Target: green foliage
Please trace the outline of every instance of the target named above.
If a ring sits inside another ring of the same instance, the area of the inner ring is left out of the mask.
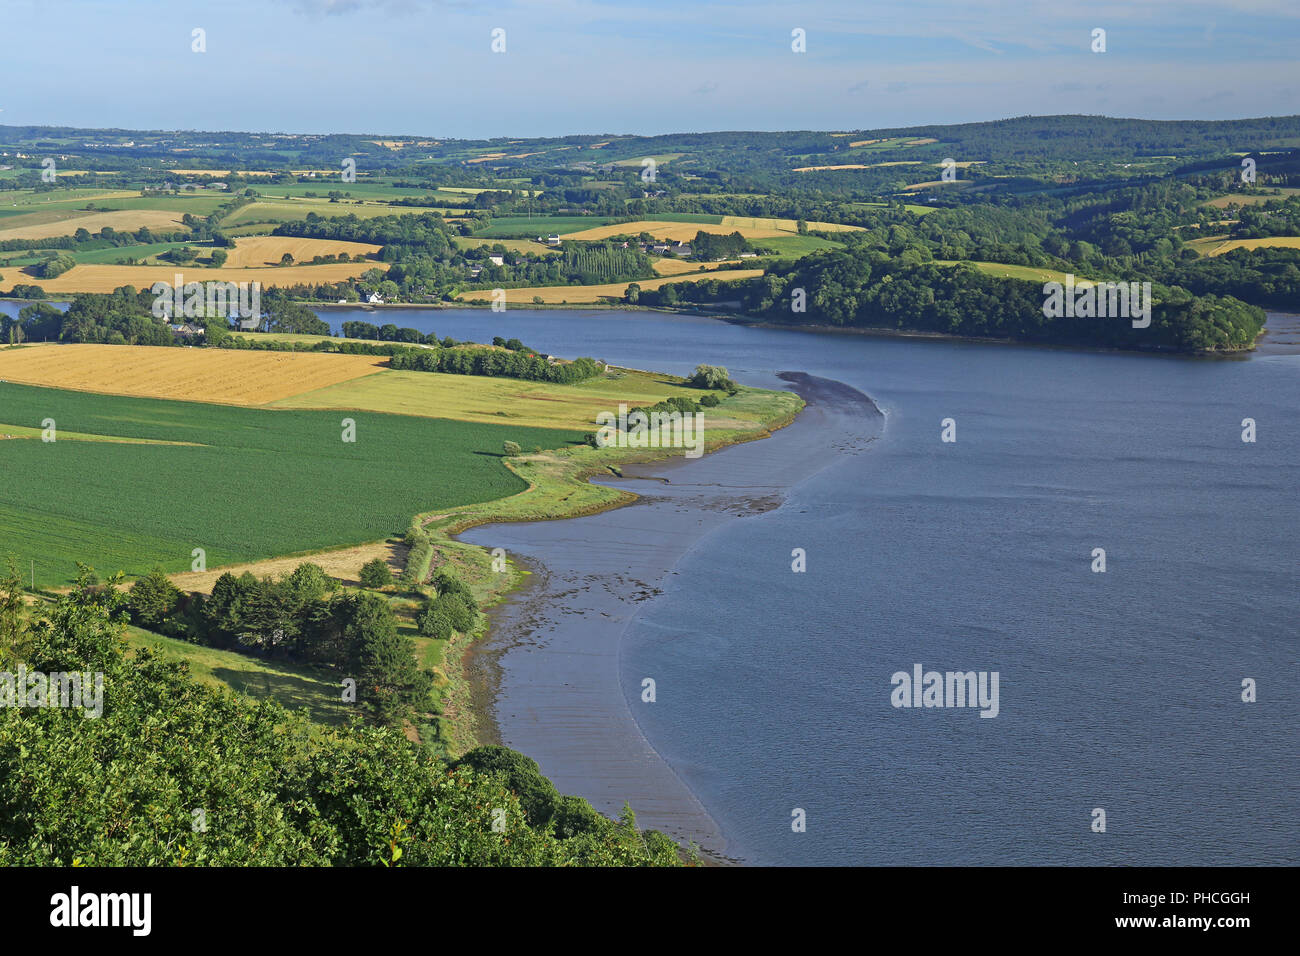
[[[701,364],[697,366],[687,383],[694,387],[706,389],[724,389],[731,385],[728,370],[724,367]]]
[[[677,865],[677,849],[656,835],[639,833],[630,817],[617,824],[598,817],[566,839],[530,823],[519,800],[496,774],[441,763],[397,730],[353,724],[328,735],[270,701],[257,702],[198,684],[187,676],[184,664],[166,663],[145,648],[126,658],[114,595],[86,587],[60,599],[37,625],[26,663],[30,670],[103,673],[103,715],[89,719],[71,708],[0,708],[0,866],[220,866]],[[371,657],[381,660],[384,647],[375,645]]]
[[[514,457],[521,454],[521,448],[519,444],[513,441],[505,441],[503,444],[503,454],[507,457]]]
[[[162,631],[162,625],[175,611],[181,595],[180,591],[174,586],[160,567],[155,566],[146,576],[136,581],[129,591],[129,603],[132,621],[136,625],[149,630]]]
[[[393,576],[386,561],[382,558],[376,558],[367,562],[361,567],[359,575],[360,582],[363,587],[376,590],[391,586],[393,582]]]

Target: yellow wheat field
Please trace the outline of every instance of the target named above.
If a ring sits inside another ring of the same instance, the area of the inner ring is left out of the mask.
[[[617,235],[637,235],[644,232],[658,239],[676,241],[689,241],[700,231],[715,234],[729,234],[738,231],[747,239],[777,238],[797,234],[797,221],[788,219],[725,216],[721,224],[685,223],[645,220],[596,227],[562,235],[563,240],[598,240]],[[832,232],[857,230],[862,227],[820,222],[808,222],[809,229]]]
[[[504,290],[507,305],[526,306],[533,303],[534,297],[538,297],[546,304],[568,303],[573,304],[596,303],[606,298],[622,298],[630,282],[621,282],[598,285],[521,288]],[[635,281],[642,290],[655,290],[668,283],[699,280],[706,278],[721,281],[733,281],[761,276],[765,271],[761,269],[729,270],[706,276],[690,274]],[[473,290],[460,293],[457,298],[467,301],[479,299],[491,301],[490,290]]]
[[[161,232],[173,232],[184,228],[181,223],[182,213],[178,211],[139,209],[77,215],[53,221],[22,223],[0,230],[0,241],[14,239],[42,239],[71,235],[80,227],[95,234],[107,225],[117,231],[133,232],[144,227]]]
[[[110,394],[240,405],[259,405],[379,372],[385,356],[372,356],[82,344],[50,345],[0,350],[0,380],[12,382]]]
[[[235,248],[227,250],[228,255],[225,268],[254,268],[277,264],[285,253],[289,253],[297,262],[307,262],[316,256],[336,255],[345,253],[353,258],[377,253],[382,247],[375,244],[348,241],[292,237],[268,236],[237,239]]]
[[[663,258],[653,261],[653,269],[661,276],[673,276],[698,272],[702,269],[706,271],[716,270],[723,265],[732,263],[739,260],[728,260],[716,262],[701,263],[676,259]]]
[[[373,268],[388,269],[387,264],[373,261],[308,266],[304,265],[270,268],[205,268],[162,266],[125,266],[102,264],[80,264],[54,279],[26,278],[25,282],[38,285],[48,293],[67,294],[79,292],[110,293],[120,286],[131,285],[138,290],[150,288],[155,282],[173,283],[176,275],[181,273],[184,282],[259,282],[263,288],[301,284],[316,285],[352,279]]]

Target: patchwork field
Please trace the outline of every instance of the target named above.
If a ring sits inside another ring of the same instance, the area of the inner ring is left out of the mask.
[[[160,281],[172,283],[176,273],[181,271],[186,281],[259,282],[265,287],[332,283],[355,278],[372,268],[387,269],[388,264],[375,261],[254,268],[211,268],[163,266],[126,266],[106,264],[80,264],[54,279],[27,278],[28,282],[38,285],[48,293],[61,294],[80,292],[110,293],[126,284],[143,290]]]
[[[504,290],[507,304],[525,305],[533,304],[534,297],[540,298],[543,304],[577,304],[596,303],[608,298],[622,298],[630,282],[622,282],[597,285],[520,288]],[[727,270],[705,276],[692,275],[670,276],[654,279],[636,280],[642,290],[659,289],[663,284],[707,278],[722,281],[733,281],[760,276],[764,273],[763,269]],[[490,300],[491,290],[478,289],[460,293],[457,298],[463,301]]]
[[[676,394],[698,399],[700,390],[686,387],[673,377],[620,369],[610,377],[600,377],[570,386],[500,378],[472,377],[450,374],[390,370],[379,374],[297,395],[275,402],[276,408],[359,409],[487,423],[515,423],[528,426],[594,431],[596,414],[601,411],[617,412],[619,403],[651,405]]]
[[[1218,208],[1225,208],[1231,205],[1257,205],[1272,201],[1276,201],[1300,194],[1300,188],[1292,187],[1283,187],[1278,189],[1279,195],[1265,194],[1260,195],[1252,194],[1231,194],[1206,201],[1203,205]]]
[[[68,344],[31,346],[19,349],[0,349],[0,381],[118,395],[211,402],[240,405],[258,405],[376,373],[387,359],[381,356],[231,350]],[[0,420],[10,421],[8,411],[0,407]]]
[[[94,394],[7,383],[0,384],[2,418],[27,427],[53,417],[63,438],[49,443],[34,439],[0,440],[0,560],[12,555],[25,570],[34,560],[37,585],[63,585],[73,577],[77,559],[93,565],[100,574],[121,569],[134,576],[159,563],[168,572],[190,571],[194,548],[203,548],[209,568],[378,541],[403,532],[413,514],[512,495],[527,486],[500,461],[503,441],[551,449],[582,441],[580,432],[529,428],[518,424],[482,424],[379,413],[262,409]],[[66,440],[74,432],[189,444],[135,444]],[[355,420],[355,442],[343,441],[342,418]]]

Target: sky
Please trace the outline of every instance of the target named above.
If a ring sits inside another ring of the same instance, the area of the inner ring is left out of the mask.
[[[383,133],[455,138],[793,129],[847,130],[991,120],[1013,116],[1069,113],[1167,119],[1223,119],[1300,113],[1300,0],[1093,0],[814,0],[782,3],[691,0],[226,0],[5,0],[0,5],[0,124],[315,133]],[[1105,52],[1093,52],[1095,30],[1105,30]],[[804,51],[796,53],[794,31],[802,31]],[[205,52],[196,52],[195,30],[201,30]]]

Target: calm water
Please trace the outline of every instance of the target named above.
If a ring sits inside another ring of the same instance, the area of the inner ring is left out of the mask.
[[[681,316],[483,311],[421,315],[428,328],[453,337],[517,336],[538,349],[682,373],[701,361],[725,364],[744,382],[782,388],[774,373],[792,369],[843,382],[871,396],[886,414],[882,436],[861,450],[825,450],[829,467],[795,485],[777,510],[724,523],[681,557],[661,596],[644,602],[622,638],[620,667],[624,691],[644,732],[721,826],[731,854],[756,863],[1296,863],[1297,854],[1297,573],[1299,553],[1300,355],[1259,355],[1243,361],[1213,361],[767,331]],[[975,710],[893,708],[890,675],[919,663],[926,669],[999,672],[1000,715],[983,720]],[[638,707],[641,676],[654,673],[670,704]],[[807,573],[791,573],[791,549],[807,549]],[[1257,681],[1259,702],[1241,702],[1242,679]],[[956,419],[957,442],[939,441],[944,418]],[[1241,441],[1242,419],[1257,421],[1258,442]],[[807,832],[791,832],[792,809],[807,811]],[[1107,572],[1092,573],[1092,550],[1106,549]],[[1091,832],[1092,810],[1106,811],[1106,833]]]
[[[793,369],[847,384],[872,397],[886,417],[869,445],[825,448],[826,468],[796,477],[777,509],[719,523],[679,554],[659,596],[640,602],[621,639],[616,673],[640,729],[717,822],[734,857],[766,864],[1213,864],[1298,862],[1297,568],[1299,564],[1300,355],[1260,355],[1241,361],[1209,361],[756,330],[689,316],[511,311],[385,312],[382,319],[466,340],[511,335],[546,351],[684,374],[700,361],[726,365],[744,383],[784,388],[775,373]],[[985,720],[973,709],[894,709],[890,676],[920,663],[927,670],[998,671],[1000,714]],[[656,674],[660,702],[639,706],[640,678]],[[791,549],[807,549],[807,572],[791,573]],[[1241,702],[1242,679],[1258,681],[1258,703]],[[327,320],[378,319],[375,313],[328,311]],[[955,418],[957,442],[940,442],[940,421]],[[1258,442],[1241,442],[1242,419],[1257,421]],[[792,809],[806,810],[807,832],[791,832]],[[1107,572],[1090,571],[1094,547],[1106,550]],[[1106,810],[1106,833],[1091,833],[1092,810]]]

